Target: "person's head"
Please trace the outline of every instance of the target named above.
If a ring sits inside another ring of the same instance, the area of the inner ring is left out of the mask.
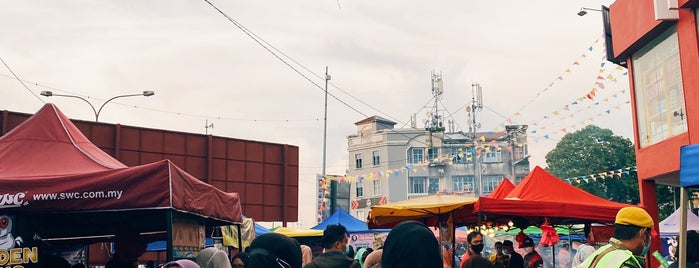
[[[510,240],[504,240],[503,243],[503,249],[506,253],[510,254],[514,252],[514,246],[512,241]]]
[[[334,251],[345,252],[347,249],[348,238],[348,234],[346,228],[342,225],[338,225],[332,224],[327,226],[323,233],[321,244],[327,253],[329,251]]]
[[[381,268],[381,261],[382,257],[383,249],[378,249],[368,254],[364,262],[364,268]]]
[[[179,260],[173,261],[168,263],[163,266],[163,268],[200,268],[197,264],[196,262],[186,259],[181,259]]]
[[[302,255],[299,243],[295,240],[283,235],[275,233],[267,233],[269,234],[264,234],[254,239],[246,250],[249,256],[249,263],[246,263],[246,268],[264,268],[275,267],[284,268],[301,268],[302,260]]]
[[[614,237],[619,240],[631,251],[636,255],[646,255],[649,248],[651,240],[651,230],[654,225],[654,223],[651,217],[644,209],[637,207],[627,207],[620,209],[615,218]]]
[[[503,252],[503,243],[499,241],[494,244],[495,253],[500,254],[504,253]]]
[[[586,243],[586,240],[584,239],[579,238],[575,238],[570,242],[572,243],[571,245],[572,249],[577,250],[581,247],[580,246]]]
[[[249,257],[247,253],[243,252],[239,252],[233,257],[231,263],[233,268],[244,268],[249,261]]]
[[[196,263],[202,268],[231,268],[231,264],[229,261],[228,256],[225,252],[214,247],[210,247],[204,249],[197,254],[196,259]]]
[[[389,233],[384,244],[381,260],[381,267],[386,268],[413,267],[443,267],[441,248],[433,232],[428,229],[424,224],[413,221],[405,221],[395,226]]]
[[[136,264],[138,259],[142,254],[146,252],[147,245],[147,241],[136,231],[130,230],[123,230],[115,235],[114,242],[114,248],[115,254],[119,256],[121,262],[126,262]]]
[[[691,230],[687,231],[687,244],[686,249],[687,259],[686,257],[687,263],[699,263],[699,232],[698,232],[694,230]],[[677,258],[679,253],[675,252],[675,257]]]
[[[522,245],[527,253],[531,253],[531,252],[535,251],[535,244],[532,238],[528,237],[523,240]]]
[[[484,247],[484,243],[482,234],[478,231],[471,231],[467,236],[468,248],[471,255],[476,254],[476,255],[480,255]]]

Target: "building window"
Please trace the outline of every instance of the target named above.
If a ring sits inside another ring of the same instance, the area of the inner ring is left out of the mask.
[[[465,163],[465,152],[464,154],[463,148],[451,148],[451,155],[453,163]]]
[[[503,180],[505,178],[501,175],[483,175],[482,178],[483,193],[488,193],[492,192]]]
[[[498,163],[502,162],[502,154],[498,147],[492,146],[488,146],[484,152],[483,153],[483,163]]]
[[[380,180],[374,180],[373,183],[373,194],[374,196],[381,195],[381,184]]]
[[[415,164],[420,163],[423,161],[424,153],[424,148],[412,148],[411,151],[411,163]]]
[[[457,192],[473,192],[475,183],[473,182],[475,181],[473,176],[453,176],[452,179],[453,183],[453,187],[452,191]]]
[[[379,166],[380,164],[380,156],[379,151],[372,151],[372,155],[373,163],[374,166]]]
[[[356,181],[356,197],[362,197],[363,195],[363,182],[358,181],[357,183]]]
[[[662,34],[650,42],[632,56],[638,131],[639,143],[642,148],[659,142],[687,131],[685,103],[679,54],[679,48],[676,27],[673,26]]]
[[[429,194],[435,194],[439,192],[439,178],[429,178],[428,193]]]
[[[361,169],[362,167],[362,157],[361,153],[357,153],[359,154],[355,154],[355,168],[357,169]]]
[[[517,160],[523,159],[525,155],[524,152],[524,147],[522,146],[515,146],[513,149],[514,159]]]
[[[428,148],[428,160],[431,161],[435,161],[438,157],[438,148]]]
[[[515,185],[519,185],[523,180],[526,177],[522,175],[517,175],[515,181]]]
[[[410,177],[409,180],[409,193],[412,194],[422,194],[427,193],[426,190],[426,178],[424,177]]]

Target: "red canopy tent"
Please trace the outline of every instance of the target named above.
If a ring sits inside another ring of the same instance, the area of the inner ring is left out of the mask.
[[[575,187],[559,179],[537,166],[523,181],[503,198],[499,199],[491,197],[480,197],[473,210],[485,216],[485,221],[516,217],[527,219],[529,224],[542,223],[546,217],[551,224],[596,222],[603,223],[613,222],[619,209],[630,205],[611,201],[593,195]]]
[[[0,208],[3,214],[25,215],[29,220],[21,228],[36,230],[36,234],[44,238],[58,237],[95,236],[113,234],[122,229],[141,232],[169,231],[167,216],[176,213],[193,217],[208,227],[242,222],[240,199],[237,193],[226,193],[193,177],[167,160],[134,167],[127,167],[101,150],[87,139],[71,121],[52,104],[46,104],[41,110],[0,139]]]
[[[514,188],[515,190],[515,185],[511,183],[509,179],[505,178],[504,178],[502,182],[488,195],[488,197],[493,198],[500,199],[505,198]]]

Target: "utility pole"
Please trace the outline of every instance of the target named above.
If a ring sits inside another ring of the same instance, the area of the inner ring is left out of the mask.
[[[482,89],[479,83],[472,83],[472,100],[470,105],[467,110],[470,114],[471,118],[470,117],[469,128],[471,130],[473,143],[472,154],[474,176],[475,186],[474,193],[476,197],[480,196],[482,192],[482,177],[479,171],[478,166],[478,160],[476,146],[477,142],[476,131],[480,126],[476,119],[476,113],[481,110],[483,106],[482,99]]]
[[[328,72],[328,68],[326,65],[325,78],[325,85],[324,92],[325,90],[324,105],[324,118],[323,141],[323,148],[322,171],[322,179],[325,179],[326,175],[326,155],[327,133],[327,114],[328,106],[327,108],[328,92],[328,82],[331,78]],[[331,181],[330,185],[331,189],[330,194],[330,216],[334,213],[336,209],[336,199],[337,189],[336,191],[337,184]]]

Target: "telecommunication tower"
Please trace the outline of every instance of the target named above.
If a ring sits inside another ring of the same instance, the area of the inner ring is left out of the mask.
[[[472,150],[475,152],[476,150],[477,141],[476,132],[481,126],[479,122],[477,122],[476,117],[477,113],[481,111],[483,107],[482,92],[482,86],[478,83],[472,83],[472,97],[471,104],[465,108],[468,113],[469,119],[468,124],[473,144]],[[482,192],[482,174],[480,174],[478,166],[478,157],[476,154],[472,153],[474,177],[475,183],[475,187],[474,192],[476,197],[479,197]]]

